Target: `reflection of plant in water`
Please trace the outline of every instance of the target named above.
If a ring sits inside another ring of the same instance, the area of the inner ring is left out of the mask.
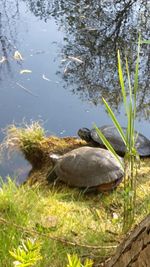
[[[65,70],[64,76],[67,88],[70,84],[74,87],[73,92],[80,94],[81,98],[90,100],[96,105],[101,102],[101,96],[105,97],[113,109],[117,109],[121,100],[117,72],[114,72],[116,64],[116,52],[118,48],[124,52],[128,46],[130,49],[126,52],[130,62],[135,62],[136,56],[136,45],[135,41],[140,30],[142,33],[142,38],[148,39],[149,33],[149,24],[148,20],[149,8],[148,1],[138,1],[134,0],[118,1],[98,1],[85,0],[79,1],[69,1],[55,0],[51,4],[46,0],[41,2],[33,0],[26,0],[27,3],[31,11],[42,19],[47,20],[52,15],[55,19],[57,24],[66,31],[65,41],[65,45],[63,49],[63,53],[65,59],[62,64],[63,70]],[[137,112],[143,112],[144,117],[149,110],[150,99],[148,75],[149,71],[149,54],[148,47],[143,46],[142,55],[143,60],[139,75],[141,83],[140,86],[140,92],[138,102]],[[69,59],[65,60],[69,56],[77,57],[82,60],[83,64],[74,61]]]
[[[142,29],[143,36],[148,37],[148,20],[145,29],[144,29],[146,21],[142,25],[142,20],[140,20],[140,13],[136,14],[135,18],[131,21],[133,10],[135,9],[136,5],[135,1],[130,1],[124,6],[120,4],[120,11],[118,11],[117,3],[116,5],[107,6],[102,4],[100,9],[100,5],[90,5],[85,10],[82,6],[80,10],[74,9],[76,13],[73,17],[73,13],[68,14],[66,21],[68,34],[66,39],[67,43],[63,51],[65,56],[72,55],[77,56],[84,61],[84,64],[77,65],[73,61],[68,67],[68,72],[65,78],[68,84],[72,83],[76,83],[78,88],[75,89],[75,92],[79,91],[94,102],[96,104],[100,103],[101,96],[105,97],[112,107],[116,109],[120,101],[120,97],[117,74],[114,70],[116,65],[116,51],[118,47],[121,51],[125,50],[127,46],[131,48],[128,51],[128,56],[130,60],[135,61],[135,55],[133,52],[135,49],[135,38],[139,29]],[[143,77],[140,77],[141,82],[140,86],[141,92],[139,99],[139,104],[141,104],[137,107],[142,109],[143,103],[145,103],[145,93],[148,102],[149,100],[148,75],[147,75],[149,66],[148,55],[148,51],[145,50],[143,53],[147,53],[145,56],[145,62],[143,62],[141,73]],[[68,24],[68,18],[73,18],[70,19]]]
[[[12,1],[7,1],[1,0],[0,2],[1,6],[0,19],[0,56],[5,59],[5,64],[0,64],[0,79],[2,79],[2,71],[5,73],[3,74],[4,78],[6,78],[6,74],[11,71],[11,67],[9,59],[10,59],[10,55],[12,58],[12,55],[14,52],[16,48],[17,32],[17,19],[19,16],[19,5],[18,0]],[[6,73],[5,71],[5,67],[7,68]]]
[[[142,31],[142,39],[148,39],[149,35],[149,6],[148,1],[139,0],[113,1],[108,0],[102,1],[83,0],[79,1],[75,0],[69,1],[56,0],[52,1],[45,0],[41,1],[37,0],[23,0],[34,15],[46,21],[53,16],[59,28],[61,28],[65,31],[64,46],[62,50],[63,58],[61,74],[63,70],[67,89],[71,83],[73,93],[79,94],[82,99],[87,99],[95,105],[101,104],[101,96],[105,97],[113,109],[118,109],[121,100],[117,72],[115,72],[116,60],[116,52],[118,48],[124,52],[127,46],[131,48],[126,51],[129,61],[135,62],[136,55],[135,50],[136,45],[135,41],[137,38],[137,32]],[[7,1],[1,0],[0,27],[0,50],[2,50],[2,56],[7,57],[13,51],[16,44],[17,28],[17,20],[19,16],[19,5],[21,1]],[[149,46],[143,43],[142,50],[142,57],[143,61],[141,65],[139,76],[141,82],[140,86],[140,92],[138,100],[137,112],[142,116],[149,117],[150,94],[148,77],[150,60]],[[6,64],[2,64],[0,66],[4,70],[4,65],[10,70],[10,62],[7,61]],[[80,59],[84,62],[80,63],[69,58],[69,56]],[[131,75],[133,70],[131,68]]]
[[[22,1],[26,2],[29,8],[34,14],[36,16],[40,18],[40,19],[44,19],[46,22],[47,20],[51,15],[52,9],[52,5],[51,1],[43,0],[45,1],[41,0],[43,1],[35,0],[24,0]]]

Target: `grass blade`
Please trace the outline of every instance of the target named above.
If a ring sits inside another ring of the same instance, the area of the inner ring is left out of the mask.
[[[95,128],[97,133],[99,137],[102,141],[103,143],[106,147],[113,155],[120,164],[122,169],[123,170],[124,170],[124,166],[122,161],[121,161],[119,156],[118,155],[115,151],[111,144],[110,144],[106,138],[100,130],[95,124],[94,127]]]
[[[126,92],[124,82],[123,73],[121,63],[120,53],[118,49],[118,67],[119,79],[121,87],[122,94],[123,98],[124,105],[126,112],[127,116],[128,114],[127,107]]]
[[[115,116],[115,115],[110,107],[104,98],[102,98],[108,113],[112,120],[122,139],[125,145],[127,146],[126,137],[122,129],[122,128],[117,119]]]
[[[150,44],[150,40],[141,40],[140,44]]]
[[[132,104],[130,101],[128,109],[129,111],[128,126],[127,124],[128,130],[127,129],[128,135],[128,140],[127,138],[128,148],[130,152],[131,152],[133,145],[134,141],[134,137],[133,132],[134,131],[133,122],[134,120],[133,119]]]
[[[137,57],[135,69],[134,84],[134,118],[135,120],[136,110],[136,98],[138,86],[138,82],[139,70],[139,66],[140,52],[140,48],[141,38],[139,34],[138,46],[137,53]]]
[[[130,74],[129,69],[128,63],[128,59],[126,57],[126,68],[128,81],[129,91],[129,104],[127,108],[128,110],[128,117],[127,134],[126,138],[128,145],[130,153],[131,151],[132,146],[134,143],[134,135],[133,137],[134,129],[134,122],[133,115],[134,117],[133,108],[133,92],[131,84]]]
[[[129,69],[127,56],[126,58],[126,68],[128,80],[129,91],[130,99],[131,105],[132,103],[132,89],[131,82]]]

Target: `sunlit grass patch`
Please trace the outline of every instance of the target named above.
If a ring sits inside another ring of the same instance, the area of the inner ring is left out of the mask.
[[[53,185],[43,188],[37,185],[32,187],[26,185],[18,187],[9,178],[8,183],[2,183],[0,191],[0,241],[4,244],[0,249],[0,262],[5,266],[11,266],[12,260],[9,251],[13,248],[17,248],[21,240],[32,237],[37,239],[42,243],[41,252],[43,258],[36,266],[41,267],[52,266],[57,267],[66,266],[67,262],[67,254],[77,254],[83,261],[86,257],[94,259],[94,261],[100,261],[108,257],[114,252],[115,248],[122,239],[122,225],[123,203],[122,196],[123,186],[122,184],[112,193],[105,195],[98,193],[84,193],[78,189],[70,188],[63,184],[58,187]],[[150,185],[149,172],[150,174],[149,160],[142,162],[141,171],[139,174],[137,196],[138,205],[136,208],[136,220],[136,224],[150,212],[149,185]]]
[[[7,154],[10,155],[14,152],[17,151],[21,151],[27,160],[29,160],[31,164],[40,164],[43,158],[43,152],[41,149],[41,145],[43,141],[44,143],[45,133],[44,128],[41,126],[39,122],[32,122],[32,120],[30,124],[25,123],[25,122],[20,125],[21,126],[17,126],[14,124],[10,125],[4,130],[5,134],[5,137],[1,145],[0,144],[0,148],[1,158],[3,155],[3,151],[7,151]],[[39,151],[36,155],[35,151]]]
[[[27,225],[31,228],[34,218],[39,216],[36,208],[34,203],[38,200],[38,195],[33,190],[23,187],[17,188],[16,184],[9,179],[8,178],[8,183],[1,182],[0,195],[0,243],[4,245],[0,245],[0,261],[3,266],[11,266],[12,262],[9,254],[9,250],[13,247],[16,247],[19,243],[21,239],[27,236],[27,232],[22,229],[22,227],[26,227]]]
[[[25,123],[23,124],[19,127],[14,124],[10,125],[4,130],[5,132],[5,136],[6,136],[4,140],[3,145],[4,146],[10,150],[15,151],[13,150],[18,150],[22,149],[24,151],[28,151],[36,143],[42,142],[45,136],[44,128],[42,128],[39,122],[32,122],[29,124]]]

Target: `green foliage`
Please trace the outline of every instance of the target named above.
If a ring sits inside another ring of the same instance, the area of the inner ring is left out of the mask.
[[[28,267],[35,266],[40,259],[41,261],[42,257],[40,251],[41,247],[41,243],[39,241],[32,239],[27,238],[29,239],[25,240],[22,240],[21,244],[17,249],[13,248],[14,249],[9,251],[10,255],[16,260],[13,263],[15,267]]]
[[[67,267],[92,267],[93,265],[93,261],[90,259],[86,259],[83,265],[77,255],[73,254],[73,255],[68,254],[68,256],[67,254],[68,260],[69,264],[68,262]]]

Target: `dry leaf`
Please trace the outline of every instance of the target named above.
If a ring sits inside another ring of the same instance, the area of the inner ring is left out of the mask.
[[[20,73],[21,74],[28,73],[32,73],[32,71],[27,69],[23,69],[25,70],[21,70]]]
[[[56,227],[58,224],[58,217],[56,216],[46,216],[48,217],[43,217],[42,220],[42,226],[45,227]]]
[[[23,58],[20,52],[19,51],[15,51],[13,58],[15,58],[13,59],[20,61],[18,60],[23,60]]]
[[[2,56],[0,60],[0,63],[2,63],[6,61],[6,57]]]

